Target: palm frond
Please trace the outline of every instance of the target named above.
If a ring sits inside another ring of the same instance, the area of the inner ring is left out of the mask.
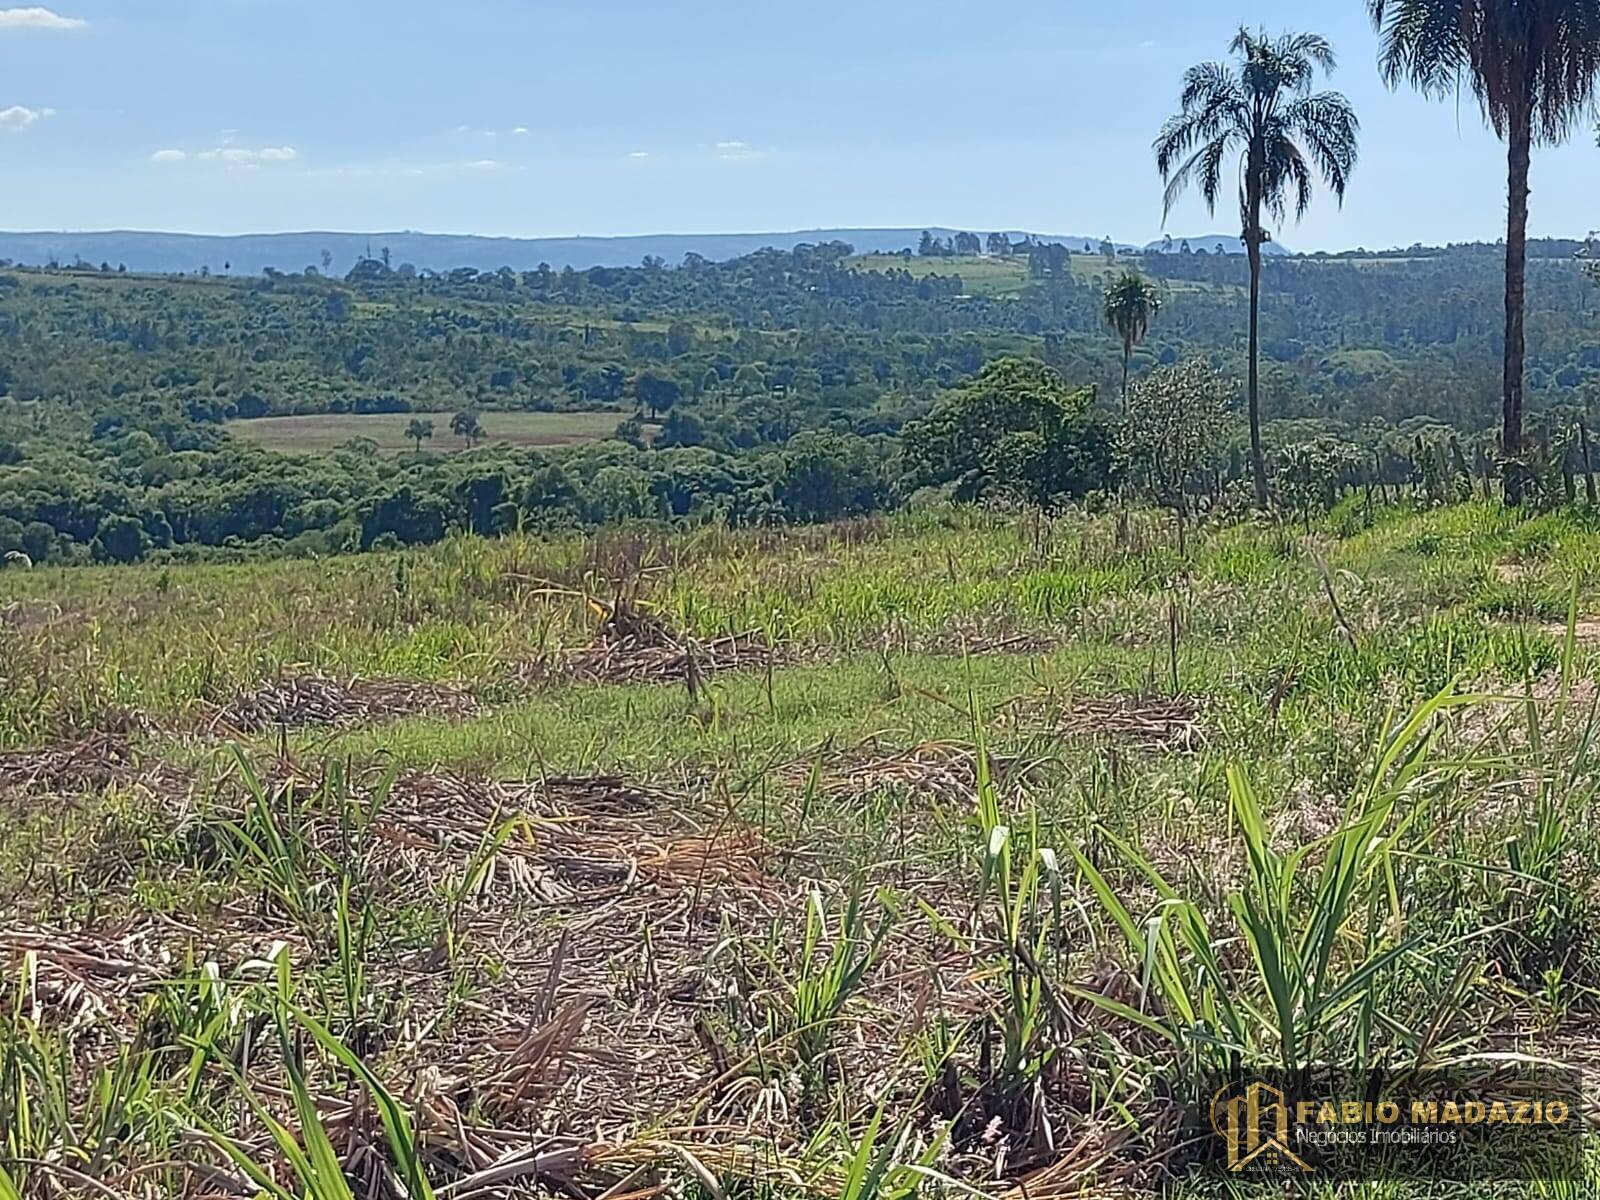
[[[1179,113],[1165,123],[1154,144],[1158,168],[1164,177],[1169,176],[1175,165],[1197,147],[1216,139],[1227,130],[1243,128],[1248,119],[1245,97],[1233,72],[1222,64],[1204,63],[1186,72]]]
[[[1291,203],[1297,218],[1303,216],[1310,202],[1316,175],[1320,175],[1341,202],[1356,160],[1359,123],[1348,101],[1339,93],[1310,91],[1318,70],[1333,71],[1337,60],[1328,39],[1314,33],[1286,33],[1276,37],[1241,26],[1229,46],[1238,64],[1203,63],[1185,73],[1178,114],[1166,121],[1154,145],[1157,166],[1165,181],[1164,211],[1169,214],[1183,191],[1194,184],[1213,213],[1219,196],[1225,158],[1236,149],[1243,151],[1240,164],[1241,220],[1247,232],[1256,218],[1249,197],[1259,194],[1261,205],[1281,223]]]
[[[1357,160],[1360,122],[1350,103],[1340,93],[1326,92],[1299,98],[1284,111],[1282,119],[1288,135],[1302,145],[1326,184],[1341,204]]]
[[[1286,139],[1277,143],[1270,158],[1274,163],[1271,188],[1268,193],[1275,217],[1281,225],[1286,207],[1286,192],[1292,186],[1294,193],[1294,209],[1296,220],[1303,218],[1311,203],[1313,191],[1312,171],[1299,147],[1293,142]]]
[[[1202,146],[1174,171],[1169,174],[1163,200],[1164,215],[1169,214],[1184,190],[1195,181],[1209,212],[1214,213],[1220,189],[1223,163],[1233,143],[1242,139],[1243,135],[1230,130]]]
[[[1513,126],[1527,121],[1538,141],[1559,143],[1593,111],[1596,82],[1600,75],[1600,0],[1369,0],[1369,14],[1381,37],[1380,70],[1391,87],[1405,81],[1435,99],[1456,92],[1465,83],[1478,100],[1488,123],[1503,138]]]

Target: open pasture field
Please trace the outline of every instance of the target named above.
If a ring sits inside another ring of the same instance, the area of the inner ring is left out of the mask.
[[[314,453],[335,449],[356,438],[371,438],[383,452],[398,452],[417,448],[405,434],[410,421],[419,419],[433,422],[433,437],[421,443],[424,451],[442,452],[466,448],[464,441],[450,433],[451,411],[364,414],[330,413],[230,421],[225,428],[232,434],[281,452]],[[506,444],[536,448],[566,446],[610,437],[626,414],[615,412],[482,411],[478,416],[486,434],[479,445]]]
[[[959,275],[968,294],[992,297],[1020,295],[1031,283],[1026,257],[1001,258],[985,256],[925,257],[875,254],[854,256],[845,260],[846,266],[869,271],[905,270],[917,278],[932,274]]]
[[[1313,531],[1262,522],[1198,530],[1180,557],[1164,516],[1138,511],[1054,519],[954,511],[795,529],[451,540],[420,552],[266,564],[0,571],[0,1197],[643,1197],[1274,1195],[1432,1197],[1440,1184],[1274,1184],[1262,1193],[1222,1179],[1185,1114],[1229,1064],[1424,1067],[1527,1054],[1593,1064],[1599,967],[1594,729],[1600,649],[1600,525],[1584,514],[1522,518],[1490,505],[1367,514],[1351,503]],[[1594,1195],[1596,1164],[1577,1160],[1573,1183],[1452,1188],[1463,1196]]]
[[[1030,277],[1027,256],[1020,255],[1004,258],[985,256],[951,256],[909,257],[877,254],[856,256],[844,260],[847,266],[870,271],[903,270],[918,278],[932,274],[960,276],[966,294],[990,298],[1019,297],[1036,282]],[[1140,271],[1142,260],[1136,256],[1122,255],[1114,263],[1097,254],[1088,255],[1080,253],[1072,254],[1071,270],[1079,284],[1102,284],[1126,271]],[[1175,292],[1222,290],[1203,283],[1184,280],[1163,280],[1161,285]]]

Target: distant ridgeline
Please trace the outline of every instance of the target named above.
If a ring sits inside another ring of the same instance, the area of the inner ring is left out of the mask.
[[[967,238],[1062,244],[1075,252],[1098,253],[1105,238],[1017,232],[977,234],[946,228],[843,228],[777,233],[649,235],[610,237],[522,238],[399,232],[375,233],[308,232],[222,236],[133,231],[81,232],[0,232],[0,261],[35,266],[107,265],[141,273],[262,275],[267,269],[300,274],[307,268],[342,275],[362,260],[387,258],[394,266],[441,273],[459,268],[532,270],[543,264],[555,269],[638,266],[648,258],[676,266],[688,255],[720,262],[766,249],[791,250],[802,244],[846,243],[862,254],[893,254],[916,250],[930,240],[942,251]],[[1209,234],[1191,239],[1192,249],[1238,253],[1239,239]],[[1116,243],[1120,252],[1137,252],[1132,244]],[[1268,253],[1285,253],[1273,245]]]
[[[455,527],[491,532],[521,522],[596,523],[642,517],[739,523],[819,519],[903,504],[924,489],[978,498],[1002,481],[1027,479],[1030,499],[1079,494],[1120,468],[1114,451],[1123,344],[1104,325],[1104,288],[1129,268],[1155,277],[1164,303],[1131,361],[1135,384],[1157,366],[1200,358],[1234,380],[1244,375],[1244,263],[1225,239],[1177,239],[1137,254],[1105,240],[927,230],[798,243],[715,261],[707,244],[667,260],[670,239],[630,239],[630,266],[559,267],[542,256],[530,265],[464,266],[396,238],[354,248],[321,234],[292,246],[293,272],[240,255],[183,275],[135,274],[154,234],[83,245],[94,266],[0,270],[0,550],[47,561],[199,553],[311,553],[430,540]],[[1490,446],[1499,403],[1502,253],[1494,244],[1271,258],[1263,275],[1263,412],[1283,487],[1305,463],[1380,470],[1387,486],[1433,487]],[[1600,298],[1569,240],[1530,243],[1528,392],[1535,438],[1553,446],[1600,398]],[[902,455],[902,431],[938,414],[947,461]],[[1240,472],[1239,435],[1218,446],[1209,485],[1221,495]],[[1020,425],[970,430],[949,418],[963,400]],[[974,379],[999,359],[1032,364],[986,382]],[[61,235],[4,235],[0,257],[24,258],[19,238]],[[973,440],[1017,461],[970,456]]]

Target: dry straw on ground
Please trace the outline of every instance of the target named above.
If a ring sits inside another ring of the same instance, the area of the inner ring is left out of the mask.
[[[480,710],[474,696],[464,688],[415,680],[337,679],[314,673],[286,676],[237,697],[215,715],[210,724],[214,731],[258,732],[281,728],[295,729],[313,726],[347,727],[413,716],[469,717]]]
[[[111,734],[97,734],[82,740],[34,750],[0,751],[0,793],[5,791],[67,796],[97,791],[114,786],[140,785],[152,791],[171,793],[188,787],[187,773],[135,750],[127,740]]]

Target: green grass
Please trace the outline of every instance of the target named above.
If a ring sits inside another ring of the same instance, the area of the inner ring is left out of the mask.
[[[315,453],[333,450],[355,438],[370,438],[384,452],[400,452],[417,448],[404,432],[413,419],[432,421],[434,437],[422,443],[424,452],[451,452],[466,449],[466,444],[450,432],[451,411],[368,414],[330,413],[230,421],[225,427],[229,433],[281,452]],[[479,445],[505,444],[530,447],[555,447],[598,440],[611,436],[627,414],[616,412],[508,412],[486,411],[478,415],[486,434]]]
[[[905,270],[918,279],[929,275],[958,276],[967,295],[995,299],[1019,296],[1037,282],[1030,277],[1026,254],[1003,258],[984,256],[927,257],[875,254],[855,256],[844,261],[846,266],[869,271]],[[1111,263],[1098,254],[1082,254],[1081,249],[1072,253],[1071,268],[1074,277],[1081,283],[1107,282],[1126,270],[1140,270],[1142,261],[1138,256],[1123,255]],[[1166,280],[1162,285],[1175,292],[1211,290],[1212,285],[1186,280]]]
[[[376,1195],[379,1168],[451,1194],[538,1128],[545,1153],[583,1154],[580,1190],[625,1192],[657,1179],[688,1194],[904,1196],[952,1178],[989,1195],[1026,1176],[1030,1194],[1094,1193],[1127,1168],[1136,1194],[1225,1195],[1226,1181],[1199,1175],[1173,1186],[1141,1156],[1164,1137],[1154,1097],[1194,1098],[1220,1063],[1420,1065],[1504,1047],[1565,1056],[1600,1016],[1593,714],[1600,647],[1562,633],[1568,617],[1600,613],[1600,523],[1578,511],[1527,517],[1475,504],[1341,514],[1339,529],[1250,522],[1198,529],[1185,559],[1156,513],[1019,517],[954,509],[794,530],[611,530],[592,538],[514,536],[318,562],[0,571],[0,747],[15,754],[112,731],[142,757],[189,773],[186,785],[139,772],[0,795],[0,913],[7,928],[48,931],[33,954],[0,957],[0,1196],[41,1194],[53,1163],[129,1195],[196,1195],[196,1160],[244,1174],[266,1195]],[[208,733],[209,716],[241,691],[305,671],[464,684],[483,702],[479,713],[269,731],[233,743]],[[527,664],[596,639],[599,601],[632,594],[683,639],[757,630],[786,652],[771,666],[659,682],[540,679]],[[1084,707],[1171,700],[1192,704],[1198,733],[1185,745],[1084,727]],[[60,946],[157,968],[157,989],[90,972],[98,1003],[67,1019]],[[1342,1198],[1435,1195],[1395,1183],[1340,1189]],[[462,1156],[463,1130],[496,1150]],[[1485,1185],[1460,1196],[1525,1195]]]
[[[1026,255],[1006,258],[988,257],[910,257],[877,254],[856,256],[845,260],[844,266],[870,271],[905,270],[918,279],[929,275],[960,276],[966,294],[994,298],[1019,295],[1031,285]]]

